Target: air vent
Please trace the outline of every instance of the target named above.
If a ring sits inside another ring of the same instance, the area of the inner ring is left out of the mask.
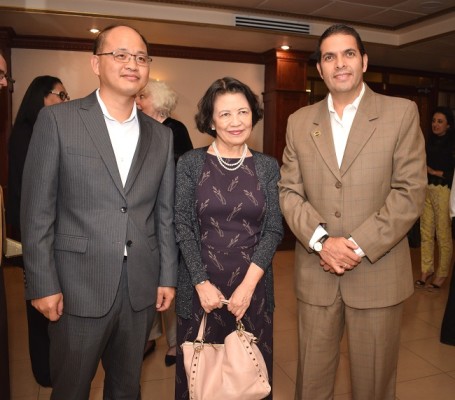
[[[297,33],[304,34],[310,34],[310,25],[306,23],[294,22],[283,20],[272,19],[255,17],[251,16],[241,16],[237,15],[235,18],[235,26],[240,27],[248,27],[267,30],[276,31]]]

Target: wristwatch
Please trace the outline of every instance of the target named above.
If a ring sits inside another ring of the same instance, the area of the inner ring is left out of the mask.
[[[322,236],[318,241],[314,243],[313,248],[316,252],[318,252],[322,251],[323,247],[323,243],[329,238],[329,235],[327,234],[323,236]]]

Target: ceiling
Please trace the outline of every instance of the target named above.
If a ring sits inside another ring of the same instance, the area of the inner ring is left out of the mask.
[[[292,50],[315,51],[318,36],[334,22],[345,21],[356,27],[365,43],[371,65],[383,66],[455,74],[455,0],[220,0],[167,1],[87,0],[0,0],[0,27],[11,27],[17,35],[45,36],[84,39],[94,37],[87,29],[94,27],[102,28],[115,22],[125,22],[139,29],[150,43],[155,44],[253,52],[261,53],[284,44],[290,45]],[[276,21],[306,25],[310,33],[297,33],[236,26],[235,19],[238,15]]]

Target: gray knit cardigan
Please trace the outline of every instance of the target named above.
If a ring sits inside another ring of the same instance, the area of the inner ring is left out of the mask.
[[[176,302],[176,311],[178,315],[186,319],[190,317],[192,305],[192,299],[195,292],[194,286],[202,281],[211,279],[202,266],[200,233],[196,208],[196,190],[205,161],[208,147],[190,150],[178,159],[176,176],[175,217],[176,239],[181,251],[182,256],[179,263]],[[282,241],[283,231],[282,215],[280,210],[277,183],[280,178],[280,172],[277,160],[270,156],[251,150],[253,157],[258,180],[265,195],[266,205],[266,210],[261,229],[261,236],[251,260],[265,271],[266,297],[268,311],[273,311],[274,306],[272,260],[278,244]]]

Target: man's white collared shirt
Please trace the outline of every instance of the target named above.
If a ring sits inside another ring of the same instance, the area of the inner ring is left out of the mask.
[[[137,116],[137,108],[134,102],[133,107],[130,117],[126,120],[122,122],[118,121],[110,115],[104,103],[99,95],[99,88],[96,92],[97,98],[103,113],[106,124],[113,149],[117,163],[118,168],[123,185],[125,185],[139,139],[139,122]]]
[[[344,108],[342,118],[339,117],[334,108],[333,103],[333,99],[331,94],[328,95],[328,107],[332,131],[333,140],[337,159],[339,168],[341,166],[350,131],[354,119],[360,102],[365,91],[365,85],[362,83],[362,89],[358,97],[350,104],[349,104]]]

